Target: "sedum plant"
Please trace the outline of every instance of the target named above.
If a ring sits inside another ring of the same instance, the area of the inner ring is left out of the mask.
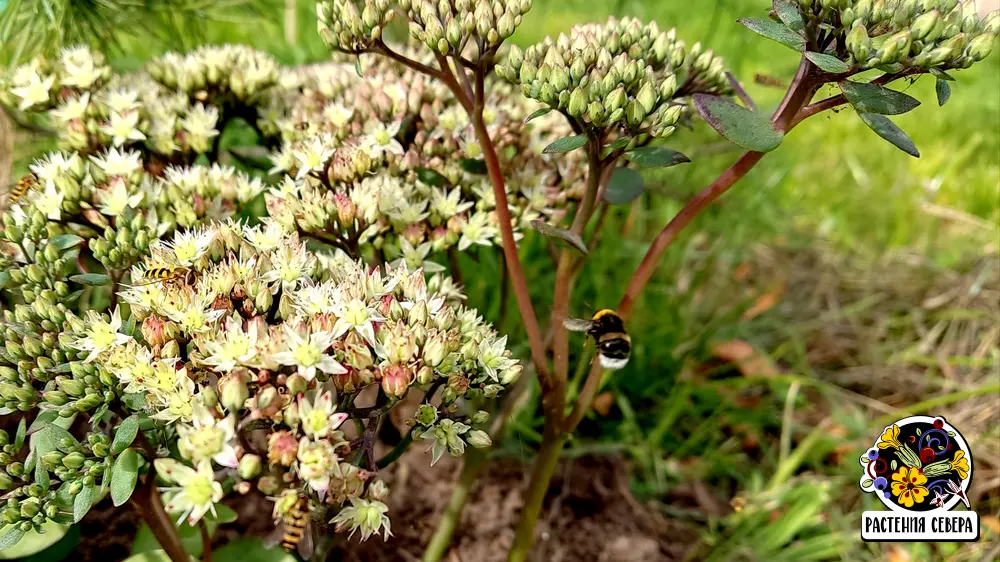
[[[990,55],[1000,25],[1000,14],[981,19],[955,0],[774,0],[769,17],[740,20],[751,30],[788,46],[801,60],[784,98],[772,114],[760,110],[712,50],[632,18],[582,25],[524,50],[504,45],[531,8],[531,1],[326,0],[317,4],[318,32],[336,56],[332,63],[294,69],[279,67],[267,56],[238,46],[210,47],[151,60],[144,73],[114,77],[99,56],[69,48],[55,61],[36,59],[3,76],[0,102],[23,111],[44,113],[63,150],[35,163],[3,218],[0,287],[4,316],[0,393],[7,431],[2,434],[4,546],[48,521],[78,521],[103,494],[137,505],[172,560],[187,560],[169,514],[199,525],[226,495],[259,490],[273,497],[278,522],[303,511],[337,532],[389,535],[385,488],[376,475],[416,438],[427,443],[433,460],[491,444],[478,403],[506,391],[523,370],[502,338],[462,303],[461,282],[442,275],[444,257],[457,278],[456,253],[501,247],[542,393],[545,427],[509,560],[526,560],[546,490],[564,443],[589,410],[608,366],[621,367],[629,355],[624,323],[667,248],[680,231],[782,142],[785,134],[808,117],[848,104],[874,132],[915,157],[918,149],[888,117],[913,110],[920,102],[887,85],[931,73],[941,105],[949,99],[952,74]],[[685,205],[655,238],[614,310],[594,317],[614,319],[615,360],[570,346],[572,290],[612,206],[632,202],[643,192],[640,168],[673,166],[689,160],[663,143],[697,116],[747,152]],[[550,312],[536,313],[516,245],[531,229],[566,244],[550,246],[556,271]],[[414,387],[426,393],[401,445],[381,459],[374,457],[375,432],[386,415]],[[452,510],[424,559],[439,560],[459,510]],[[383,35],[395,18],[407,23],[409,44],[390,45]],[[221,139],[230,126],[250,133],[255,146],[228,146]],[[568,392],[571,358],[586,377],[578,393]],[[261,200],[269,216],[249,225]],[[825,86],[837,92],[814,100]]]

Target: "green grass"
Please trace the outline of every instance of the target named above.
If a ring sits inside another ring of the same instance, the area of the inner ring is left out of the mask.
[[[850,110],[818,116],[797,128],[717,205],[696,220],[668,252],[629,325],[635,344],[632,363],[604,383],[617,402],[609,418],[590,415],[568,452],[582,451],[597,441],[627,452],[635,466],[634,492],[677,518],[688,517],[671,506],[678,483],[703,480],[723,504],[737,494],[748,497],[748,508],[740,513],[691,520],[705,531],[704,556],[719,560],[861,560],[884,556],[889,547],[861,544],[856,526],[862,510],[875,505],[857,491],[857,457],[884,422],[879,411],[856,393],[875,392],[876,385],[840,383],[851,360],[891,378],[902,363],[919,382],[909,402],[944,395],[948,413],[975,399],[955,393],[988,387],[946,378],[936,366],[914,371],[913,323],[946,320],[946,311],[922,312],[916,289],[967,271],[986,255],[996,264],[1000,174],[1000,57],[995,55],[972,70],[959,73],[951,102],[938,109],[931,80],[924,78],[906,89],[925,103],[910,114],[895,119],[921,149],[922,159],[912,159],[876,137]],[[617,14],[657,20],[663,28],[674,26],[689,44],[699,40],[722,55],[762,108],[774,107],[782,91],[754,83],[757,73],[788,81],[797,64],[796,54],[743,29],[735,19],[766,14],[768,0],[720,0],[703,2],[538,0],[514,39],[523,45],[569,29],[573,24]],[[593,253],[575,289],[574,314],[616,304],[650,240],[685,201],[737,159],[740,154],[701,123],[670,141],[695,162],[648,176],[650,188],[626,238],[615,235],[628,220],[629,208],[614,208],[602,244]],[[311,1],[299,0],[298,42],[292,47],[283,39],[279,8],[271,5],[272,21],[206,25],[206,41],[249,43],[292,65],[328,58],[316,35]],[[713,358],[712,341],[744,338],[766,353],[781,368],[781,377],[749,378]],[[463,256],[471,303],[498,319],[497,257],[484,251],[477,258]],[[554,269],[540,241],[529,237],[521,248],[541,318],[547,316]],[[789,292],[778,307],[751,321],[741,316],[760,290],[784,278]],[[542,421],[529,407],[518,414],[506,441],[517,452],[534,443]],[[817,346],[826,345],[832,335],[853,329],[846,364],[815,360]],[[166,47],[126,38],[129,54],[113,61],[118,69],[133,69]],[[946,557],[957,551],[974,560],[976,550],[958,545],[905,546],[914,560]],[[793,258],[770,260],[761,257],[760,246],[785,248]],[[973,443],[973,450],[998,437],[995,419]],[[746,281],[733,275],[738,265],[754,263],[753,273]],[[811,293],[832,282],[839,289],[817,300]],[[884,323],[889,336],[857,337]],[[504,329],[516,334],[517,314],[512,311]],[[879,281],[901,271],[907,272],[896,285]],[[850,446],[836,461],[830,455],[844,443]],[[925,265],[912,266],[901,256],[915,256]],[[831,305],[830,294],[847,299]]]

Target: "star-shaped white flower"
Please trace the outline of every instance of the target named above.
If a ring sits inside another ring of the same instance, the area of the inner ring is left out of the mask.
[[[55,81],[55,75],[52,75],[42,81],[36,74],[33,79],[23,86],[11,88],[10,93],[22,99],[17,108],[21,111],[25,111],[35,105],[49,101],[50,92]]]
[[[112,312],[110,321],[105,321],[102,316],[93,311],[87,311],[85,336],[78,339],[70,345],[78,350],[89,351],[88,356],[84,359],[84,363],[92,362],[99,354],[116,346],[122,345],[130,340],[131,336],[119,332],[122,325],[120,310],[117,306]]]
[[[297,368],[299,375],[309,381],[315,378],[317,371],[329,374],[342,374],[348,372],[334,357],[325,353],[331,346],[336,337],[328,332],[317,332],[301,335],[287,323],[284,325],[286,350],[273,354],[272,359],[279,364],[293,366]]]
[[[221,484],[217,482],[210,461],[205,459],[198,463],[195,470],[173,459],[159,458],[153,462],[158,474],[168,481],[177,485],[160,488],[166,493],[167,499],[165,507],[168,512],[181,514],[177,521],[179,523],[186,519],[189,524],[193,526],[210,510],[215,515],[215,504],[221,500],[224,494]]]

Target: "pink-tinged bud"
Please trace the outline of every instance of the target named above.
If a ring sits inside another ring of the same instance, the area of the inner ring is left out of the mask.
[[[274,495],[279,489],[280,483],[277,477],[271,476],[265,476],[258,479],[257,486],[260,491],[266,495]]]
[[[354,369],[347,366],[347,372],[333,375],[331,377],[334,385],[338,392],[353,393],[357,392],[359,389],[355,384]]]
[[[346,226],[352,225],[356,215],[357,207],[353,200],[344,192],[339,191],[334,194],[334,200],[336,205],[338,218],[341,225]]]
[[[464,395],[467,391],[470,385],[470,380],[462,374],[456,374],[449,377],[447,388],[453,391],[460,396]]]
[[[380,369],[381,382],[381,386],[384,392],[391,398],[401,399],[404,396],[413,379],[413,373],[406,367],[402,365],[389,365]]]
[[[252,483],[243,481],[238,483],[234,486],[234,490],[241,495],[245,495],[249,493],[252,489]]]
[[[269,464],[277,464],[283,466],[290,466],[296,457],[298,449],[298,443],[292,433],[285,430],[281,430],[270,435],[268,441],[268,460]]]
[[[414,355],[417,349],[417,345],[411,331],[404,322],[397,322],[391,332],[387,340],[385,340],[385,345],[389,361],[395,363],[407,363]]]
[[[452,216],[452,217],[448,219],[447,226],[449,232],[456,234],[461,234],[467,223],[467,218],[464,213],[463,213]]]
[[[178,336],[180,332],[179,327],[174,323],[155,314],[151,314],[142,322],[141,331],[145,340],[152,346],[161,346]]]
[[[423,223],[411,223],[405,227],[402,235],[411,245],[416,246],[423,242],[425,235],[424,227]]]
[[[255,412],[259,417],[269,419],[274,419],[282,408],[283,402],[282,398],[278,392],[273,386],[267,385],[258,392],[255,403]]]
[[[237,412],[243,408],[249,396],[249,391],[242,372],[243,371],[235,370],[220,378],[218,382],[218,386],[221,403],[226,410],[230,412]]]
[[[378,306],[378,310],[380,314],[384,317],[389,317],[393,306],[393,304],[397,304],[394,295],[384,295],[381,299]]]
[[[374,364],[374,358],[368,345],[362,342],[357,343],[351,343],[346,345],[344,350],[345,366],[359,370],[370,369]]]

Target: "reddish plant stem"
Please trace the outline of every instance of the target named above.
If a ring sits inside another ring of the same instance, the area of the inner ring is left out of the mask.
[[[202,558],[202,562],[212,562],[212,554],[211,550],[212,542],[208,531],[206,522],[203,519],[199,524],[203,550]]]
[[[189,556],[183,546],[173,520],[169,516],[165,510],[155,483],[155,472],[152,466],[142,483],[129,500],[137,509],[140,515],[150,528],[156,539],[173,562],[189,562]]]
[[[512,222],[503,174],[500,168],[499,159],[483,118],[484,100],[477,99],[470,117],[481,146],[496,200],[496,210],[506,264],[513,290],[527,335],[533,361],[543,387],[549,387],[554,383],[547,367],[547,360],[540,328],[532,303],[513,233]],[[456,96],[461,90],[456,85]]]
[[[764,157],[765,153],[748,151],[735,163],[687,203],[656,237],[636,271],[617,309],[618,313],[624,318],[628,317],[639,295],[649,281],[665,251],[683,229],[699,214],[740,180]],[[797,122],[797,117],[822,83],[822,79],[815,74],[815,67],[804,57],[785,96],[772,118],[773,127],[787,133]],[[599,362],[595,360],[573,409],[561,427],[564,432],[572,432],[590,409],[595,395],[599,388],[603,372]]]

